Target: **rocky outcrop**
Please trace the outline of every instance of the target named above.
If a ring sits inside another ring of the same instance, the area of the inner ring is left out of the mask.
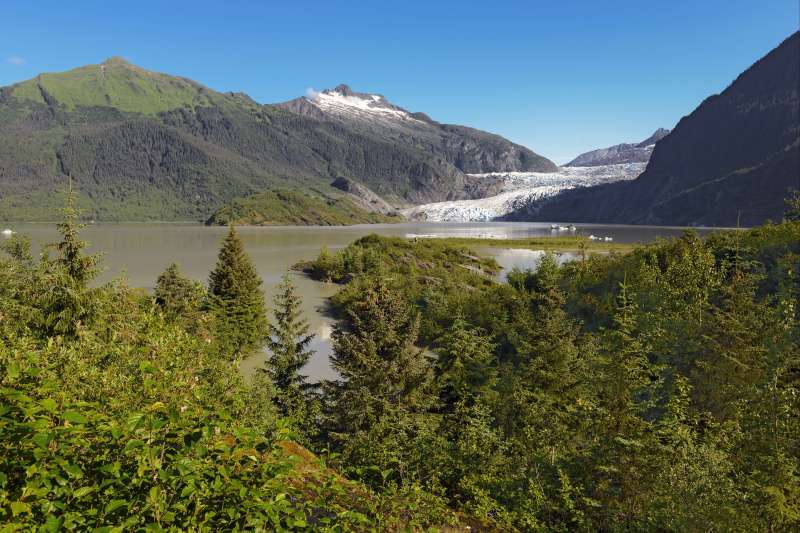
[[[535,209],[521,208],[510,216],[516,220],[550,220],[582,222],[720,226],[755,225],[768,219],[779,220],[785,208],[784,202],[790,188],[800,188],[800,32],[796,32],[743,73],[721,93],[707,98],[689,115],[683,118],[669,135],[657,142],[646,170],[635,181],[567,191]]]
[[[648,163],[656,143],[668,135],[670,130],[659,128],[649,137],[642,142],[633,144],[625,143],[612,146],[587,152],[580,155],[565,165],[577,167],[584,166],[595,166],[630,163]]]
[[[388,215],[399,216],[398,210],[368,188],[363,185],[345,177],[340,176],[331,183],[332,186],[346,193],[351,201],[366,211]]]

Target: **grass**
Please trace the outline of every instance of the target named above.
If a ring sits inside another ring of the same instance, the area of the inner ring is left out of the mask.
[[[514,249],[524,249],[560,252],[579,252],[584,251],[592,253],[607,253],[614,252],[623,253],[633,250],[640,243],[622,243],[593,241],[584,236],[564,236],[550,237],[544,236],[531,238],[517,239],[464,238],[457,237],[435,238],[430,239],[457,246],[464,246],[469,248],[484,247],[494,247]]]
[[[120,58],[112,58],[99,65],[90,65],[60,73],[47,73],[14,86],[13,94],[18,99],[44,103],[40,86],[69,111],[80,107],[111,106],[121,111],[151,115],[189,105],[209,105],[220,98],[219,94],[189,80],[148,71],[135,66]]]

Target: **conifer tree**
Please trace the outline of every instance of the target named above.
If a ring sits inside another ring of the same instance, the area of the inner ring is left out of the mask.
[[[793,221],[795,222],[800,221],[800,190],[793,190],[790,196],[785,200],[786,206],[784,217],[785,221]]]
[[[266,363],[266,370],[276,388],[278,404],[284,414],[288,416],[297,411],[307,398],[303,398],[310,389],[306,376],[300,373],[313,354],[309,347],[314,335],[309,333],[309,324],[302,316],[300,307],[301,301],[295,291],[295,287],[288,275],[284,276],[274,299],[273,320],[269,325],[269,335],[267,339],[267,347],[270,354]]]
[[[221,354],[229,358],[245,357],[254,350],[260,348],[267,337],[267,322],[264,296],[261,287],[262,281],[246,252],[232,224],[220,250],[216,266],[209,276],[209,298],[208,307],[213,316],[216,344]]]
[[[200,284],[181,275],[177,264],[172,263],[157,279],[154,291],[156,302],[170,318],[192,318],[201,306],[204,290]]]
[[[650,406],[656,377],[655,372],[647,357],[647,346],[643,344],[637,333],[636,314],[636,304],[627,284],[624,282],[620,284],[617,309],[614,318],[614,327],[607,334],[602,374],[603,394],[610,424],[611,431],[623,433],[635,424]]]
[[[607,503],[599,516],[601,529],[615,530],[630,516],[639,516],[646,503],[643,486],[649,485],[658,463],[650,458],[658,449],[648,411],[653,408],[659,381],[657,370],[648,359],[648,346],[640,337],[637,325],[637,306],[626,281],[621,282],[613,329],[606,332],[599,369],[598,398],[599,407],[593,431],[598,435],[593,452],[592,470],[582,472],[586,485],[591,486],[591,497]]]
[[[490,394],[497,380],[497,372],[493,365],[494,357],[494,346],[480,329],[470,327],[460,316],[437,342],[437,373],[440,386],[440,396],[446,411],[451,411],[458,402],[474,403],[475,398]]]
[[[436,438],[431,418],[426,415],[435,402],[431,363],[416,346],[420,321],[419,314],[399,295],[380,281],[367,287],[364,296],[348,310],[347,325],[334,328],[331,363],[342,379],[328,384],[330,432],[333,446],[354,466],[389,468],[394,470],[399,479],[408,480],[410,476],[417,476],[428,445],[423,443]]]
[[[79,211],[76,205],[77,198],[70,181],[67,193],[66,204],[62,211],[63,219],[56,225],[62,239],[55,246],[59,254],[56,262],[79,287],[84,287],[98,274],[97,265],[100,257],[96,255],[85,255],[84,253],[87,243],[79,238],[79,232],[86,225],[78,223]]]
[[[91,323],[96,317],[98,311],[97,290],[89,287],[89,282],[93,280],[98,273],[99,255],[85,255],[87,243],[79,238],[80,229],[85,226],[77,222],[80,213],[76,205],[76,196],[70,180],[66,198],[66,204],[63,210],[63,220],[56,225],[62,239],[58,242],[51,244],[58,252],[57,258],[52,261],[46,257],[41,264],[48,270],[51,277],[47,290],[38,294],[42,300],[39,304],[43,311],[41,324],[47,333],[72,335],[77,333],[81,326]]]

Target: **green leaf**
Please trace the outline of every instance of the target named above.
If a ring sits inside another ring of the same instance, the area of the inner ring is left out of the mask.
[[[10,505],[13,517],[25,512],[29,512],[30,508],[28,504],[24,502],[12,502]]]
[[[79,499],[91,493],[95,490],[95,486],[88,486],[84,487],[79,488],[73,492],[73,496],[77,499]]]
[[[34,444],[41,448],[47,448],[51,440],[51,433],[38,433],[33,436],[32,440]]]
[[[44,399],[39,402],[42,407],[48,411],[52,413],[54,413],[57,409],[57,402],[54,400],[50,398],[45,398],[47,399]]]
[[[49,532],[54,533],[58,532],[61,528],[63,523],[63,517],[58,517],[52,514],[47,517],[44,527],[44,529]]]
[[[11,381],[15,381],[20,375],[20,369],[17,363],[10,363],[7,368],[7,376]]]
[[[144,441],[137,439],[132,439],[126,443],[124,450],[125,454],[133,450],[141,448],[145,446]]]
[[[88,423],[88,419],[84,415],[79,412],[73,411],[68,411],[63,414],[63,418],[68,421],[72,423],[79,424],[84,424]]]
[[[106,505],[104,510],[105,514],[111,514],[116,510],[122,507],[127,507],[129,503],[125,500],[119,499],[115,499],[110,502]]]
[[[68,464],[63,466],[64,471],[68,473],[72,477],[79,478],[83,476],[83,471],[76,465]]]
[[[138,426],[142,420],[146,415],[140,412],[139,413],[135,413],[128,417],[127,422],[128,429],[133,432]]]

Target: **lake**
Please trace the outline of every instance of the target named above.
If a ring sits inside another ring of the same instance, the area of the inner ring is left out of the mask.
[[[205,282],[209,272],[213,268],[220,243],[227,231],[225,227],[207,227],[191,224],[99,224],[86,227],[81,236],[90,243],[90,252],[104,252],[103,264],[107,267],[100,279],[107,280],[123,276],[131,286],[152,289],[159,274],[172,262],[178,263],[184,275]],[[315,258],[324,245],[331,251],[345,247],[357,238],[373,233],[390,236],[443,236],[509,239],[551,235],[550,225],[541,223],[412,223],[350,226],[346,227],[243,227],[237,229],[264,282],[265,291],[269,302],[282,275],[296,262]],[[304,305],[304,312],[315,335],[311,348],[317,352],[305,370],[314,380],[334,377],[328,361],[332,320],[322,313],[326,298],[337,292],[338,286],[313,281],[293,272],[293,276]],[[685,228],[609,225],[578,225],[578,233],[611,236],[615,242],[648,242],[658,237],[679,236]],[[480,252],[494,256],[505,272],[515,267],[534,268],[542,256],[542,252],[496,248],[481,248]],[[30,237],[35,249],[58,238],[54,224],[21,224],[3,223],[7,227]],[[249,359],[243,363],[243,370],[247,375],[263,363],[263,354]]]

